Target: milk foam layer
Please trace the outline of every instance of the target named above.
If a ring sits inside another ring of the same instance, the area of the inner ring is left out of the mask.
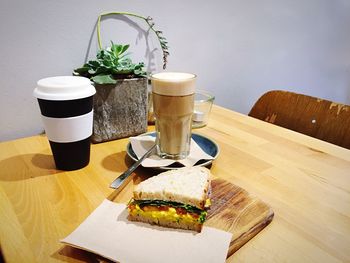
[[[190,95],[195,93],[195,87],[196,75],[188,73],[174,72],[163,72],[157,73],[151,76],[152,85],[152,89],[153,93],[156,93],[161,95],[174,96],[183,96]]]

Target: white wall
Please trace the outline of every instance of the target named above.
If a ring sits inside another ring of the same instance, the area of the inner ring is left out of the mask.
[[[77,0],[73,1],[33,0],[22,1],[14,0],[1,0],[0,5],[0,141],[13,139],[36,134],[43,131],[38,106],[32,94],[37,80],[44,77],[59,75],[70,75],[73,69],[83,64],[86,57],[93,58],[97,47],[95,25],[98,14],[107,11],[127,11],[153,17],[156,23],[156,27],[162,30],[169,41],[170,53],[168,69],[192,72],[198,74],[198,88],[209,90],[216,95],[216,103],[243,113],[247,113],[257,98],[268,89],[285,89],[325,98],[350,105],[350,0],[269,0],[175,1],[152,0],[148,1],[135,1],[105,0],[97,1]],[[102,31],[104,46],[110,41],[130,44],[134,59],[148,61],[149,57],[144,57],[147,47],[144,35],[147,28],[141,19],[112,19],[103,20]],[[151,68],[156,71],[161,70],[161,57],[158,49],[152,62]],[[158,48],[156,39],[150,36],[148,49]]]

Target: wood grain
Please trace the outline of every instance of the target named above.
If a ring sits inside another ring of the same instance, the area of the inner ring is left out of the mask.
[[[308,135],[334,144],[350,149],[350,106],[337,103],[327,100],[292,92],[277,90],[266,92],[261,96],[252,108],[248,115],[259,119]]]
[[[211,184],[212,188],[212,196],[211,194],[212,205],[208,213],[208,216],[205,225],[217,228],[232,233],[233,237],[230,244],[227,258],[235,252],[242,246],[257,234],[272,221],[274,214],[270,207],[259,199],[251,195],[243,189],[222,179],[214,179]]]
[[[211,173],[218,179],[224,180],[247,191],[251,196],[263,201],[271,207],[275,214],[272,222],[227,259],[227,263],[254,262],[294,262],[329,263],[350,262],[350,156],[350,150],[220,107],[214,105],[207,126],[195,131],[214,140],[220,146],[220,154],[211,167]],[[93,262],[100,261],[95,255],[63,245],[58,241],[71,233],[105,198],[126,204],[132,195],[133,187],[141,181],[156,174],[154,170],[138,168],[129,183],[120,192],[110,189],[109,184],[132,164],[125,151],[129,139],[123,139],[92,145],[90,165],[82,169],[68,172],[56,170],[46,136],[34,136],[0,143],[0,246],[6,262]],[[247,230],[251,228],[248,223],[237,221],[241,229]],[[222,222],[221,227],[231,228],[232,224]]]

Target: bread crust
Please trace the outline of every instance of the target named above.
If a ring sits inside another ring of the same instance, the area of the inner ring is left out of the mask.
[[[154,225],[160,225],[158,226],[168,227],[176,229],[192,230],[197,232],[201,232],[203,224],[202,224],[198,222],[178,222],[170,221],[165,219],[157,218],[153,218],[143,217],[139,215],[134,216],[130,214],[128,216],[128,220],[133,221],[142,222]]]
[[[133,195],[135,200],[157,200],[172,201],[191,205],[201,209],[205,209],[206,200],[209,196],[210,180],[211,177],[210,170],[204,167],[195,167],[187,168],[188,167],[164,172],[154,177],[152,177],[139,184],[134,190]]]

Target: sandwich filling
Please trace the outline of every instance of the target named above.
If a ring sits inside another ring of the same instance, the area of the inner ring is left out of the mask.
[[[207,211],[210,205],[210,172],[207,168],[201,167],[186,167],[175,170],[172,170],[161,173],[156,176],[147,179],[136,186],[133,192],[133,199],[129,202],[128,207],[129,214],[128,219],[131,221],[135,221],[159,225],[165,227],[189,230],[200,232],[207,216]]]
[[[176,202],[160,200],[136,200],[132,199],[128,205],[128,209],[131,216],[136,217],[140,217],[147,218],[154,223],[158,223],[159,220],[164,220],[178,223],[203,224],[206,219],[207,211],[203,210],[191,205]],[[210,201],[211,200],[207,199],[206,204],[207,207],[210,206]]]

